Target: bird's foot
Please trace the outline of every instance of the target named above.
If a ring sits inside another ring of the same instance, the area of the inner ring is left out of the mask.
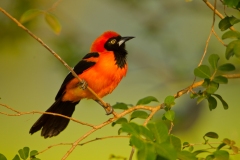
[[[86,81],[82,79],[83,80],[79,83],[79,87],[83,90],[87,89],[88,85]]]
[[[109,115],[113,113],[113,109],[111,105],[108,103],[106,103],[107,107],[108,108],[104,108],[106,112],[106,115]]]
[[[113,113],[113,109],[111,105],[108,103],[106,103],[106,106],[101,103],[100,101],[96,100],[95,101],[103,107],[106,112],[106,115],[109,115]]]

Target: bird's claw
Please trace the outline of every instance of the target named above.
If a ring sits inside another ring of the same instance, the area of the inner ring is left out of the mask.
[[[113,109],[111,105],[108,103],[106,103],[107,107],[106,109],[104,106],[105,112],[106,110],[106,115],[109,115],[113,113]]]
[[[106,106],[101,103],[102,102],[98,100],[94,100],[101,105],[104,109],[106,111],[106,115],[108,115],[112,114],[114,110],[113,110],[112,106],[108,103],[106,103]]]
[[[80,88],[83,90],[85,90],[88,86],[87,82],[84,80],[82,80],[79,84]]]

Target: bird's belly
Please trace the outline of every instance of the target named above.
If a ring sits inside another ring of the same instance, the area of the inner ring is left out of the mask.
[[[117,68],[113,71],[107,70],[99,72],[97,69],[90,69],[92,70],[87,70],[82,73],[79,77],[87,82],[88,86],[100,97],[104,97],[106,95],[110,93],[114,90],[121,80],[126,74],[126,68]],[[96,99],[87,89],[83,90],[78,84],[80,83],[78,81],[75,77],[66,87],[66,91],[63,97],[63,101],[73,101],[75,102],[80,100],[84,98]]]

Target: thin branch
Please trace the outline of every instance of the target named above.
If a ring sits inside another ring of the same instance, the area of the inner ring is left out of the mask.
[[[81,84],[83,84],[83,82],[73,70],[72,67],[71,67],[62,59],[61,58],[58,54],[51,49],[39,38],[35,35],[29,30],[20,23],[20,22],[10,15],[10,14],[0,7],[0,11],[1,11],[8,17],[13,21],[21,28],[25,31],[32,37],[36,40],[44,47],[64,65],[72,74],[76,79],[78,79]],[[110,106],[101,99],[88,85],[86,89],[93,94],[96,99],[97,100],[101,102],[105,108],[109,108]]]
[[[213,19],[210,33],[207,39],[205,47],[204,52],[200,61],[198,65],[199,67],[201,65],[204,58],[206,54],[208,47],[210,39],[212,35],[214,29],[215,19],[216,6],[217,0],[214,1],[213,15]]]
[[[30,114],[34,114],[36,113],[41,114],[45,114],[57,116],[63,117],[71,120],[77,123],[88,126],[94,128],[94,125],[88,123],[82,122],[74,118],[66,116],[61,114],[49,112],[34,111],[28,112],[21,112],[16,110],[12,108],[7,105],[3,104],[0,103],[0,106],[2,106],[16,113],[17,114],[9,114],[4,112],[0,112],[0,114],[6,115],[9,116],[18,116]]]
[[[170,127],[168,133],[170,135],[174,126],[174,124],[171,120],[170,125]]]
[[[148,125],[147,124],[158,110],[163,109],[165,105],[163,102],[162,104],[156,107],[154,107],[154,108],[148,117],[145,121],[143,125],[144,126]]]
[[[178,98],[189,91],[191,89],[198,87],[202,85],[204,81],[202,80],[197,82],[196,82],[193,84],[184,89],[177,92],[174,96],[176,98]]]
[[[135,147],[132,147],[131,154],[130,152],[129,160],[132,160],[135,150]]]
[[[213,29],[214,25],[213,27],[212,25],[211,30],[207,39],[206,44],[204,50],[204,52],[200,61],[198,65],[198,68],[202,63],[204,58],[207,52],[208,47],[213,31]]]
[[[52,148],[58,146],[67,145],[71,145],[74,143],[59,143],[57,144],[51,145],[49,146],[45,149],[39,152],[38,151],[38,155],[43,153]]]
[[[116,136],[108,136],[92,139],[94,140],[90,140],[80,144],[77,145],[82,146],[95,141],[108,139],[115,138],[128,138],[131,136],[129,135],[124,135],[126,136],[121,135],[123,136],[120,135]]]
[[[212,31],[213,33],[220,43],[226,47],[227,46],[223,41],[217,34],[214,29]]]
[[[240,74],[231,74],[227,75],[221,75],[229,79],[233,79],[240,78]]]
[[[131,137],[127,135],[125,136],[107,136],[93,139],[80,144],[78,144],[78,146],[82,146],[87,144],[91,142],[95,142],[95,141],[108,139],[115,138],[127,138]],[[49,146],[45,149],[39,152],[38,151],[38,155],[43,153],[44,152],[45,152],[53,147],[65,145],[73,145],[73,143],[60,143],[56,144]]]

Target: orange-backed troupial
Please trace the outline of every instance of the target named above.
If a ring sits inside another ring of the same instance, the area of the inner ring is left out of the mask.
[[[125,49],[125,42],[135,37],[130,36],[126,37],[121,37],[118,33],[111,31],[105,32],[94,41],[88,54],[84,56],[82,60],[74,67],[74,70],[79,77],[86,82],[86,83],[99,97],[103,97],[108,94],[112,92],[117,86],[121,80],[126,74],[127,70],[127,66],[126,59],[127,52]],[[75,109],[75,107],[81,99],[85,98],[92,99],[96,100],[94,96],[87,90],[85,90],[79,86],[79,82],[70,72],[66,77],[61,86],[55,98],[55,102],[53,104],[46,112],[51,112],[60,114],[71,117]],[[42,129],[41,134],[45,138],[46,138],[58,135],[62,131],[66,128],[70,120],[59,116],[44,114],[34,123],[29,132],[31,134],[32,134]]]

